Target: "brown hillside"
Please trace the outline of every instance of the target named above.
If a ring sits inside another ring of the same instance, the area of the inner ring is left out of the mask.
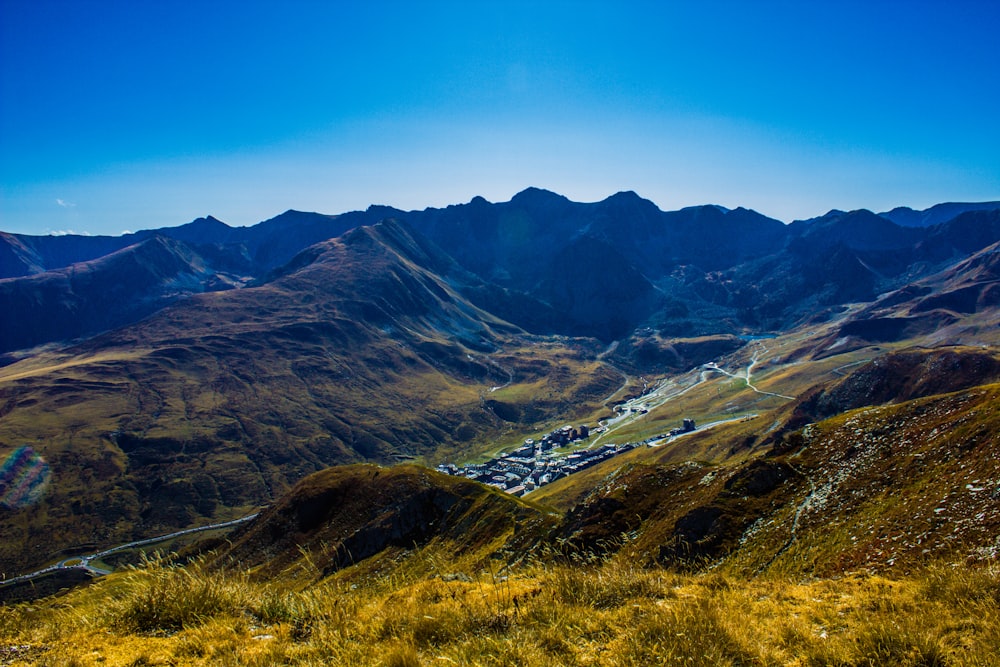
[[[995,353],[977,348],[948,347],[935,349],[908,349],[879,356],[854,370],[838,381],[814,389],[799,400],[786,427],[799,428],[805,424],[861,407],[901,402],[917,398],[952,392],[1000,380],[1000,360]]]
[[[234,539],[233,545],[217,561],[238,569],[252,567],[267,577],[279,574],[308,557],[311,567],[325,575],[380,554],[389,549],[415,549],[433,542],[446,545],[453,564],[468,556],[481,559],[504,547],[525,552],[540,538],[542,528],[553,521],[542,512],[519,500],[478,483],[409,464],[386,468],[368,464],[329,468],[306,477]]]
[[[512,414],[535,422],[591,411],[622,383],[619,376],[584,347],[527,338],[508,324],[470,305],[434,270],[440,261],[401,226],[388,223],[316,245],[272,281],[255,287],[196,296],[168,308],[134,326],[92,340],[69,351],[40,355],[0,369],[0,455],[28,443],[51,465],[53,482],[39,505],[0,512],[0,529],[7,538],[0,545],[0,567],[14,573],[50,562],[82,545],[109,545],[242,515],[280,495],[305,475],[328,466],[367,460],[386,462],[423,457],[434,463],[514,427],[486,405],[486,397],[502,398]]]
[[[891,405],[855,410],[788,435],[766,457],[725,464],[693,463],[666,465],[644,464],[624,468],[610,476],[564,519],[562,536],[598,551],[621,550],[639,561],[686,567],[718,563],[744,572],[789,571],[827,576],[862,568],[883,571],[904,571],[932,561],[988,560],[997,557],[1000,521],[1000,383]]]

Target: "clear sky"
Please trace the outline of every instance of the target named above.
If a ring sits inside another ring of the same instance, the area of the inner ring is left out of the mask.
[[[209,213],[232,225],[250,225],[291,208],[336,214],[378,203],[410,210],[466,202],[476,195],[503,202],[528,185],[550,189],[579,201],[597,201],[621,190],[634,190],[666,210],[707,203],[748,207],[786,221],[819,215],[832,208],[885,210],[901,204],[921,209],[938,202],[1000,200],[1000,1],[606,2],[303,2],[0,0],[0,230],[38,234],[66,231],[97,234],[181,224]]]

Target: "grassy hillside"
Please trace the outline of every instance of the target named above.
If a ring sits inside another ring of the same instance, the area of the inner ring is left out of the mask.
[[[52,481],[39,505],[0,509],[0,525],[6,538],[0,545],[2,571],[24,570],[57,558],[60,550],[82,545],[107,545],[243,514],[273,499],[305,475],[326,466],[364,460],[388,462],[413,458],[430,463],[476,454],[483,448],[542,423],[592,411],[621,384],[620,375],[576,350],[555,342],[533,345],[517,342],[488,354],[447,341],[426,341],[421,349],[405,348],[389,340],[371,339],[362,346],[345,347],[301,324],[295,330],[252,331],[237,337],[199,337],[169,346],[43,357],[0,369],[0,455],[26,444],[42,455],[52,469]],[[359,353],[371,359],[369,363],[356,363]],[[509,382],[505,389],[491,392],[491,388]]]
[[[611,470],[599,466],[577,479],[571,477],[530,498],[569,510],[561,530],[564,538],[586,549],[627,554],[636,562],[686,568],[710,565],[743,575],[773,572],[804,576],[832,576],[851,571],[911,572],[935,560],[990,562],[996,558],[1000,519],[996,501],[1000,488],[1000,385],[992,384],[900,403],[857,409],[797,430],[756,437],[751,422],[684,439],[687,452],[701,452],[702,457],[679,461],[680,445],[661,453],[656,449],[637,450]]]
[[[393,572],[360,583],[334,578],[303,590],[281,583],[256,583],[239,573],[223,576],[196,568],[180,569],[160,564],[110,577],[96,585],[40,605],[0,607],[0,656],[6,665],[92,666],[163,665],[380,665],[413,667],[438,664],[628,666],[659,664],[744,665],[991,665],[1000,650],[1000,582],[996,568],[972,569],[933,566],[903,578],[855,577],[800,582],[779,578],[742,579],[719,573],[686,575],[638,568],[623,560],[585,564],[574,562],[528,566],[515,570],[485,569],[458,577],[448,569],[413,575],[405,558]]]
[[[219,570],[253,570],[255,578],[271,579],[292,571],[299,580],[315,571],[326,575],[355,565],[366,571],[396,567],[393,559],[408,552],[430,559],[426,554],[446,555],[449,567],[479,569],[496,553],[528,553],[556,523],[555,515],[490,487],[418,466],[402,465],[387,468],[366,464],[326,469],[304,479],[242,532],[234,536],[212,563]]]
[[[1000,573],[993,557],[967,561],[960,550],[939,549],[920,564],[896,565],[880,575],[818,550],[836,576],[822,577],[789,552],[787,564],[753,570],[738,554],[763,554],[759,545],[747,545],[721,564],[689,557],[644,559],[638,548],[644,539],[619,536],[614,554],[608,542],[559,539],[559,534],[585,523],[593,503],[561,521],[543,509],[477,484],[413,466],[386,468],[363,465],[326,470],[308,477],[251,524],[215,544],[215,551],[178,561],[155,558],[54,598],[0,607],[0,657],[5,665],[432,665],[636,665],[686,663],[720,665],[990,665],[1000,649]],[[800,474],[773,457],[730,471],[641,466],[620,475],[634,487],[610,481],[602,502],[632,494],[653,513],[664,500],[648,492],[693,481],[710,497],[716,476],[733,500],[761,509]],[[788,477],[761,472],[782,467]],[[966,533],[954,538],[972,544]]]
[[[339,468],[311,475],[248,526],[186,566],[155,560],[58,597],[0,608],[0,653],[8,665],[288,664],[426,665],[444,663],[496,665],[636,665],[685,663],[723,665],[990,665],[1000,649],[1000,574],[996,567],[996,488],[999,482],[1000,385],[992,384],[849,411],[721,459],[669,463],[679,448],[640,449],[561,519],[536,503],[529,504],[473,483],[413,466]],[[746,437],[754,421],[689,436],[691,451],[706,451],[731,437]],[[846,386],[884,366],[861,365],[831,388]],[[783,412],[794,416],[801,403]]]

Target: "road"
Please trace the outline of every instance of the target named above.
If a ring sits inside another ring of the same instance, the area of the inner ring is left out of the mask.
[[[634,421],[650,410],[661,406],[667,402],[685,394],[705,382],[708,374],[703,371],[698,374],[696,379],[685,385],[679,385],[684,379],[661,381],[648,392],[636,398],[630,399],[621,405],[619,415],[612,419],[603,421],[599,424],[606,430],[594,439],[591,446],[595,446],[605,437],[616,430]]]
[[[728,423],[739,421],[744,421],[758,417],[758,414],[748,414],[735,417],[709,422],[698,427],[694,430],[663,438],[659,440],[648,442],[646,446],[653,447],[658,447],[672,442],[687,435],[700,432]]]
[[[93,554],[68,558],[40,570],[0,581],[0,587],[29,581],[36,578],[59,571],[70,570],[84,570],[95,576],[104,576],[112,572],[90,564],[93,561],[97,561],[114,553],[130,549],[149,545],[174,539],[185,535],[236,526],[250,521],[257,517],[258,512],[247,516],[230,521],[187,529],[168,534],[122,544]]]
[[[703,365],[707,370],[718,372],[733,378],[744,381],[751,390],[759,394],[772,396],[795,401],[795,397],[780,394],[761,390],[752,383],[752,370],[762,353],[766,353],[767,349],[760,345],[755,350],[747,367],[743,375],[738,375],[725,370],[713,362]]]
[[[709,374],[713,372],[720,373],[746,383],[747,387],[758,394],[776,397],[795,401],[795,397],[762,390],[754,385],[752,379],[753,369],[762,355],[769,351],[758,341],[754,352],[745,370],[740,374],[732,373],[712,362],[702,365],[699,370],[693,371],[675,380],[662,380],[651,390],[643,395],[625,402],[620,407],[618,416],[599,423],[605,430],[593,440],[594,446],[611,433],[640,418],[647,412],[683,395],[707,381]],[[699,431],[708,427],[737,420],[744,417],[736,417],[715,422],[698,427]]]

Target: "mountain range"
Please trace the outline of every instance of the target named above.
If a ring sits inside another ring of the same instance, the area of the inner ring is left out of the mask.
[[[588,204],[533,187],[500,204],[480,199],[441,209],[403,211],[381,206],[335,216],[291,211],[252,227],[232,228],[210,216],[179,226],[114,237],[0,235],[0,453],[29,445],[51,468],[51,481],[38,503],[0,506],[2,570],[21,571],[84,550],[240,516],[278,499],[311,473],[340,464],[477,460],[565,423],[607,426],[603,441],[651,441],[689,414],[706,423],[747,416],[665,446],[641,448],[528,495],[563,514],[540,528],[536,539],[573,539],[595,549],[625,532],[650,563],[676,560],[682,552],[704,558],[741,557],[752,570],[789,557],[801,545],[823,542],[823,525],[835,514],[800,510],[822,484],[844,487],[892,477],[865,448],[866,434],[888,430],[917,433],[974,421],[960,448],[987,462],[994,446],[1000,282],[1000,204],[941,204],[925,211],[842,211],[788,225],[753,211],[708,205],[665,212],[630,191]],[[961,484],[939,442],[929,440],[900,452],[887,443],[878,456],[930,460],[919,473]],[[360,525],[366,553],[378,554],[388,533]],[[836,505],[845,517],[862,506],[885,518],[869,496]],[[971,534],[955,553],[988,547],[988,529]],[[860,546],[842,562],[874,563],[878,549]],[[266,544],[260,529],[232,558],[261,559],[249,546]],[[792,535],[766,527],[779,516],[798,516]],[[920,520],[933,525],[935,507],[920,505]],[[687,498],[665,513],[665,494]],[[532,515],[529,506],[513,503],[519,518]],[[312,487],[343,482],[331,473]],[[890,558],[912,563],[918,550]],[[977,479],[994,479],[983,461]],[[479,498],[465,487],[447,493]]]
[[[0,353],[82,337],[132,323],[185,296],[263,283],[306,248],[352,229],[393,218],[449,256],[456,269],[462,269],[461,293],[472,302],[531,333],[594,337],[606,342],[622,338],[644,324],[670,337],[787,328],[822,309],[849,301],[863,301],[924,276],[1000,239],[1000,203],[942,204],[922,212],[899,208],[886,213],[832,211],[825,216],[788,225],[749,210],[702,206],[665,213],[630,191],[593,204],[574,203],[552,192],[531,188],[504,203],[492,204],[479,197],[464,205],[407,212],[381,206],[335,216],[291,211],[252,227],[232,228],[209,216],[181,226],[110,237],[0,235],[0,278],[13,279],[0,282],[0,304],[14,325],[4,328]]]

